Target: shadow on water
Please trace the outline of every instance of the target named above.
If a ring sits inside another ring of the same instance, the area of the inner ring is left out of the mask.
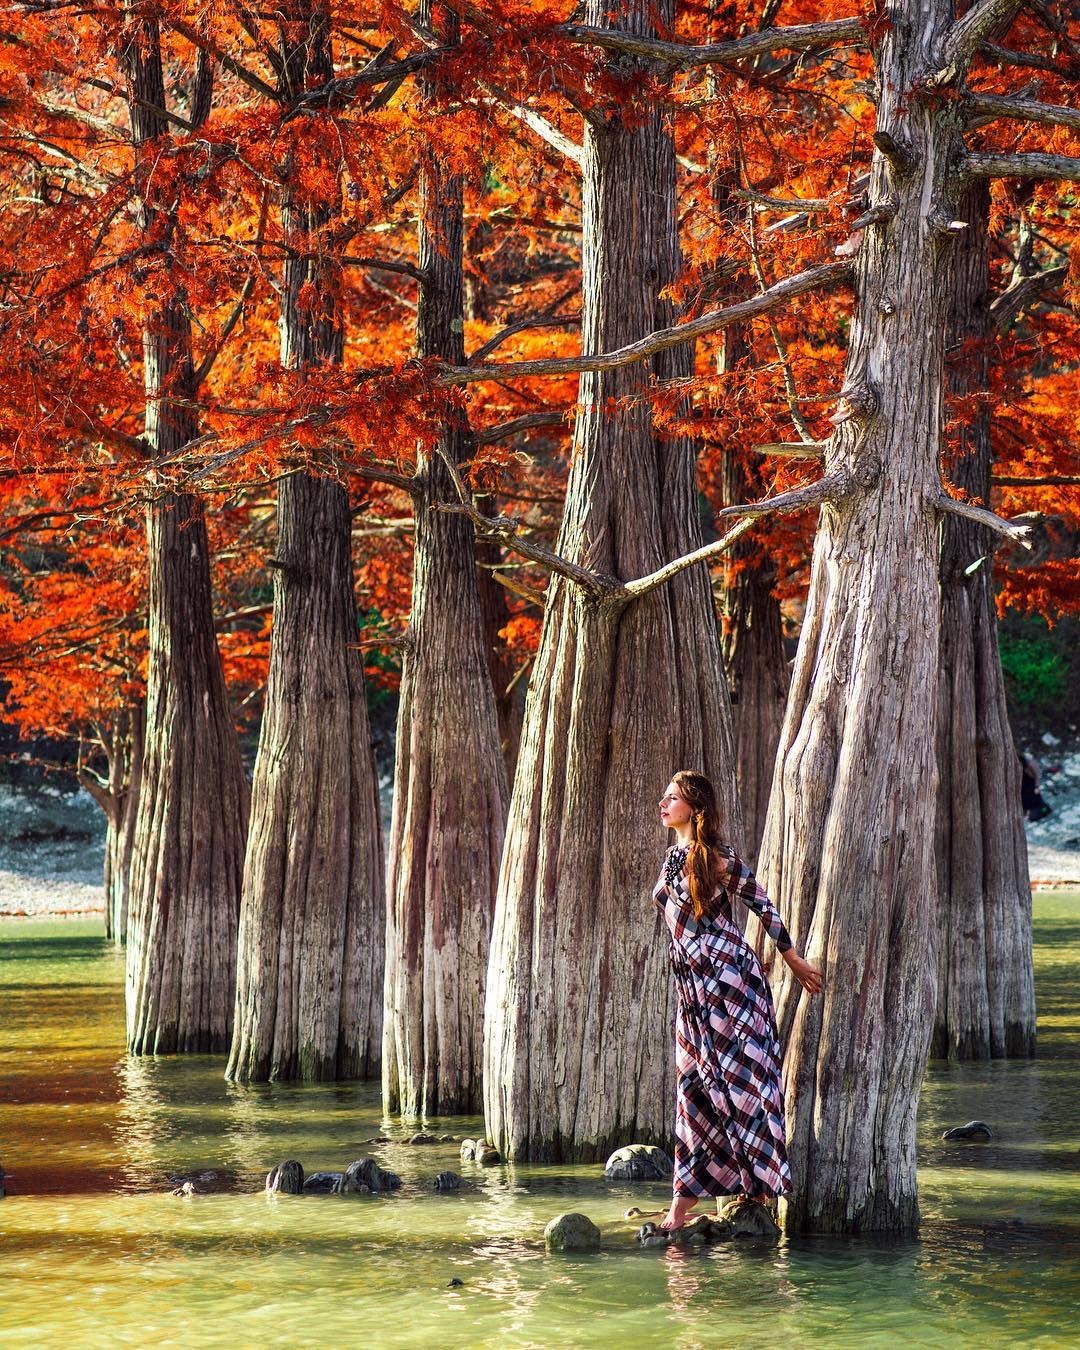
[[[0,1285],[19,1297],[0,1301],[0,1340],[85,1346],[350,1345],[359,1335],[380,1346],[770,1345],[784,1339],[834,1346],[1066,1343],[1073,1332],[1079,1230],[1073,1220],[1080,1191],[1080,1092],[1075,988],[1080,969],[1079,895],[1036,899],[1041,1049],[1038,1060],[931,1066],[919,1110],[922,1229],[919,1242],[801,1238],[764,1248],[724,1245],[697,1251],[641,1249],[625,1209],[662,1210],[667,1187],[604,1183],[597,1166],[481,1166],[460,1162],[457,1139],[483,1131],[478,1117],[427,1121],[428,1131],[456,1135],[455,1143],[409,1146],[410,1125],[383,1117],[377,1083],[239,1086],[225,1082],[220,1057],[130,1059],[124,1052],[123,957],[88,923],[0,923],[0,1157],[8,1171],[8,1199],[0,1201]],[[285,1157],[299,1157],[307,1171],[339,1168],[365,1155],[403,1176],[402,1190],[388,1195],[271,1197],[261,1192],[265,1170]],[[546,1256],[541,1237],[548,1218],[569,1208],[590,1213],[604,1234],[601,1253],[575,1258]],[[942,1130],[974,1117],[990,1121],[996,1137],[988,1144],[944,1142]],[[433,1192],[432,1178],[445,1169],[462,1174],[460,1191]],[[204,1194],[172,1195],[186,1177]]]

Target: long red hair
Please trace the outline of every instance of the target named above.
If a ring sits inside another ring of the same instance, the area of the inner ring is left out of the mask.
[[[694,916],[698,920],[709,910],[714,894],[729,870],[720,830],[720,817],[715,790],[710,780],[696,771],[684,770],[674,774],[672,780],[693,813],[691,822],[692,838],[686,861],[688,887]]]

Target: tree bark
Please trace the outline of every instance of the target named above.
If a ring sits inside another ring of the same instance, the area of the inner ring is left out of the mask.
[[[281,480],[278,498],[278,538],[274,568],[274,616],[265,704],[253,781],[251,827],[244,869],[234,1033],[226,1076],[238,1080],[364,1078],[377,1071],[381,1031],[384,907],[383,859],[377,783],[357,633],[347,492],[336,482],[298,471]],[[341,269],[330,233],[336,205],[303,198],[292,181],[282,203],[283,231],[294,255],[284,264],[280,329],[282,364],[299,372],[343,359],[340,308]],[[305,2],[284,12],[293,41],[282,44],[285,83],[293,92],[325,83],[333,74],[327,13]]]
[[[485,651],[494,695],[500,740],[508,783],[513,781],[520,744],[524,712],[526,680],[518,680],[514,662],[499,634],[511,618],[506,589],[494,579],[494,573],[483,565],[503,562],[503,551],[493,542],[477,541],[475,553],[478,566],[478,587]],[[476,503],[483,514],[490,514],[481,498]]]
[[[774,596],[775,568],[759,544],[747,537],[737,541],[724,559],[721,601],[723,654],[732,704],[738,785],[744,824],[743,857],[755,866],[765,823],[789,683],[779,603]],[[759,475],[747,471],[747,466],[733,455],[725,456],[722,497],[725,505],[755,500],[764,494]]]
[[[106,937],[121,945],[127,941],[131,869],[141,784],[145,729],[145,711],[143,703],[122,710],[111,729],[107,755],[108,762],[107,819],[104,871]]]
[[[948,170],[959,141],[951,104],[924,88],[951,17],[948,0],[895,0],[876,55],[879,104],[870,190],[872,203],[896,194],[895,215],[865,229],[856,265],[857,302],[837,431],[825,451],[826,472],[850,475],[847,493],[822,506],[806,611],[758,867],[798,946],[824,966],[825,994],[810,1000],[785,972],[776,1010],[786,1046],[786,1108],[795,1192],[785,1208],[789,1230],[914,1232],[918,1222],[915,1143],[916,1110],[932,1028],[936,976],[934,822],[937,782],[934,721],[938,679],[938,466],[943,388],[943,355],[956,185]]]
[[[634,1139],[668,1140],[672,1114],[671,979],[649,894],[664,848],[656,801],[673,770],[701,768],[717,781],[731,833],[738,834],[730,720],[707,570],[697,566],[641,600],[620,608],[595,599],[559,575],[551,579],[542,637],[530,686],[497,899],[485,1023],[485,1108],[489,1132],[506,1155],[537,1160],[602,1157],[613,1146]],[[558,551],[577,563],[624,580],[643,575],[700,544],[693,445],[685,439],[659,440],[644,396],[650,374],[669,377],[686,366],[685,354],[581,377],[575,444]],[[614,108],[590,120],[584,136],[582,345],[586,353],[611,350],[671,321],[671,305],[657,298],[678,267],[673,138],[669,118],[656,109],[623,122]],[[589,22],[644,34],[672,20],[674,4],[628,0],[610,21],[605,0],[589,0]],[[618,58],[628,74],[642,73],[634,58]]]
[[[126,983],[128,1044],[132,1053],[206,1052],[226,1048],[231,1023],[238,899],[248,796],[214,633],[208,545],[201,501],[189,493],[161,492],[147,506],[149,581],[149,646],[144,757],[131,862]],[[173,455],[197,435],[190,324],[184,293],[172,289],[144,317],[145,437],[156,459]],[[172,204],[154,202],[153,157],[143,149],[165,132],[165,94],[157,22],[154,18],[128,17],[123,34],[122,63],[127,79],[141,225],[145,231],[163,230],[168,240]]]
[[[992,566],[995,537],[983,526],[949,514],[942,521],[941,584],[941,640],[937,750],[940,781],[937,816],[938,916],[938,992],[932,1054],[958,1060],[1034,1054],[1036,1028],[1031,937],[1031,899],[1019,782],[1020,768],[1008,719],[998,647]],[[958,241],[949,322],[949,347],[961,349],[947,370],[948,389],[957,396],[983,393],[989,386],[989,185],[978,181],[965,190],[957,216],[969,225]],[[989,404],[982,399],[971,423],[960,428],[957,460],[949,465],[950,477],[969,499],[989,503],[992,452]]]
[[[449,411],[436,455],[417,455],[413,588],[401,687],[388,876],[388,912],[383,1054],[384,1107],[411,1116],[476,1112],[482,1101],[483,1008],[492,914],[503,841],[508,792],[479,591],[473,523],[465,516],[437,511],[438,504],[459,498],[443,455],[455,466],[468,458],[471,438],[465,410]],[[463,185],[436,155],[427,151],[420,172],[419,265],[424,277],[418,292],[417,355],[463,363]],[[453,42],[457,23],[440,15],[434,22]],[[432,4],[420,4],[420,21],[432,25]]]

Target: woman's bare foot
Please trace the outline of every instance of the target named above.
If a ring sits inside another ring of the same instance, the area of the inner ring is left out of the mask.
[[[673,1200],[669,1211],[659,1225],[662,1230],[675,1231],[684,1226],[686,1218],[696,1203],[696,1198],[691,1196],[675,1196]]]

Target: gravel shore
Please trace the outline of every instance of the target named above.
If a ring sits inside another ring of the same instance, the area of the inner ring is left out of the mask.
[[[64,879],[25,875],[14,871],[0,870],[0,918],[35,917],[89,916],[105,912],[103,887]],[[1080,885],[1080,852],[1053,848],[1047,845],[1033,844],[1029,846],[1029,869],[1033,888],[1051,888]]]

